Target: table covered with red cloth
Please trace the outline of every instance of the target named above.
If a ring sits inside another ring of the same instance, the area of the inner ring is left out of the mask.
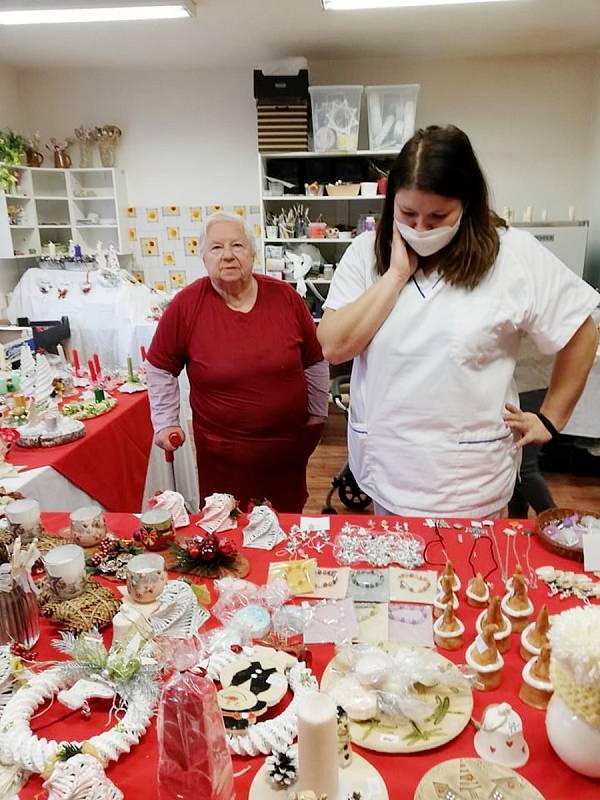
[[[99,417],[84,421],[86,436],[71,443],[49,448],[23,448],[15,445],[10,452],[7,460],[16,465],[21,465],[29,469],[48,466],[54,469],[101,504],[107,510],[125,512],[139,512],[141,508],[153,434],[150,418],[147,392],[130,395],[117,394],[117,405],[113,410]]]
[[[525,736],[530,748],[530,761],[518,771],[538,788],[547,800],[597,800],[600,796],[600,783],[576,773],[560,761],[551,748],[545,732],[544,713],[525,705],[518,697],[524,663],[519,654],[519,634],[512,634],[510,650],[504,656],[505,665],[501,687],[491,692],[474,691],[473,719],[479,720],[487,704],[508,701],[522,717]],[[390,800],[410,800],[422,776],[435,765],[449,759],[477,756],[473,744],[474,728],[469,724],[458,737],[441,747],[414,754],[381,754],[354,745],[359,752],[380,771],[386,783]],[[107,773],[129,800],[157,800],[157,739],[154,722],[148,732],[131,752],[108,766]],[[87,719],[55,702],[50,709],[32,720],[32,730],[49,739],[83,740],[103,731],[108,722],[106,708]],[[457,613],[465,625],[465,648],[455,652],[440,651],[456,664],[464,664],[464,650],[473,638],[477,610],[467,605],[464,599],[464,589],[472,573],[468,561],[474,539],[466,532],[451,528],[442,530],[445,548],[464,586],[458,593],[460,603]],[[558,557],[543,549],[536,537],[517,534],[514,548],[527,575],[527,558],[532,568],[551,563],[560,569],[580,571],[582,565]],[[248,758],[234,757],[234,772],[240,773],[235,782],[237,800],[246,800],[253,777],[264,761],[264,757]],[[551,613],[557,613],[578,603],[573,597],[563,600],[548,597],[546,584],[540,583],[529,591],[536,611],[546,602]],[[261,550],[246,550],[251,566],[249,580],[261,583],[266,580],[269,561],[284,558]],[[44,619],[40,641],[36,647],[38,660],[63,658],[49,643],[57,628]],[[139,523],[133,515],[106,514],[109,529],[128,539]],[[312,645],[313,669],[319,678],[335,651],[331,645]],[[475,568],[484,573],[493,566],[488,543],[484,542],[476,548]],[[446,557],[439,541],[427,549],[427,559],[440,571]],[[408,520],[410,530],[428,541],[436,538],[435,532],[425,526],[423,520]],[[67,514],[43,514],[47,530],[57,531],[67,524]],[[24,800],[34,800],[40,791],[41,781],[34,775],[19,796]],[[364,526],[369,518],[333,516],[331,520],[332,538],[347,520]],[[503,561],[506,553],[505,520],[497,520],[494,531]],[[319,566],[337,566],[330,546],[318,556]],[[502,593],[501,572],[499,567],[490,577],[493,593]],[[281,515],[280,520],[285,531],[300,519],[295,515]],[[237,531],[225,534],[241,543],[241,529],[246,523],[242,515]],[[178,530],[182,537],[199,533],[197,527]],[[509,571],[514,571],[515,559],[511,541]],[[214,600],[215,595],[211,580],[193,579],[208,584]],[[105,642],[110,641],[110,627],[105,634]],[[391,525],[399,518],[388,518]],[[531,550],[526,557],[528,541]]]

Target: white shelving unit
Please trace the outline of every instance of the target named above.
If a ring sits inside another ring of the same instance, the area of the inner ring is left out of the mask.
[[[81,168],[59,169],[48,167],[23,167],[15,167],[20,176],[18,187],[10,193],[0,192],[0,259],[31,259],[46,253],[49,242],[68,245],[70,239],[81,246],[83,254],[92,254],[100,240],[105,248],[113,244],[119,254],[125,255],[131,252],[126,226],[127,197],[124,172],[113,168]],[[11,224],[8,209],[11,205],[24,208],[20,224]],[[96,223],[85,222],[92,212],[100,220]]]
[[[368,196],[316,196],[299,193],[291,193],[275,196],[268,193],[266,176],[293,181],[289,176],[290,172],[296,172],[298,176],[294,189],[301,189],[305,183],[311,183],[315,180],[322,184],[340,179],[355,182],[368,181],[369,161],[388,169],[397,152],[360,150],[352,153],[332,152],[259,153],[259,164],[261,209],[264,245],[296,244],[306,242],[326,249],[324,255],[329,263],[333,257],[335,263],[352,240],[338,239],[294,238],[266,238],[266,216],[288,208],[290,203],[308,205],[310,218],[314,221],[320,216],[332,227],[355,227],[361,215],[380,214],[384,195]]]
[[[315,196],[301,193],[305,183],[309,184],[317,181],[322,185],[340,180],[354,182],[372,180],[370,162],[387,171],[397,155],[396,151],[375,151],[363,150],[350,153],[334,152],[309,152],[259,153],[260,197],[262,232],[264,247],[296,246],[305,243],[315,246],[320,250],[324,263],[336,266],[353,239],[325,238],[296,238],[266,237],[266,219],[268,214],[277,214],[283,209],[288,210],[292,204],[308,206],[310,221],[316,221],[319,217],[331,227],[355,228],[361,216],[368,215],[379,216],[385,196]],[[291,193],[277,196],[268,193],[267,177],[282,179],[295,184]],[[326,294],[331,280],[310,273],[307,279],[314,284],[322,295]],[[316,322],[320,314],[320,297],[312,309]],[[267,266],[267,256],[265,251],[263,261],[265,271]]]

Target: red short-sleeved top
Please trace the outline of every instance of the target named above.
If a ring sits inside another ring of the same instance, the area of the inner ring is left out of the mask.
[[[230,309],[216,291],[208,278],[201,278],[179,292],[167,308],[159,323],[147,356],[152,365],[176,375],[186,366],[190,383],[190,399],[195,430],[230,437],[246,437],[278,434],[302,427],[307,421],[307,387],[304,369],[323,359],[314,323],[304,302],[289,284],[261,275],[255,275],[258,285],[257,299],[251,311],[246,313]]]

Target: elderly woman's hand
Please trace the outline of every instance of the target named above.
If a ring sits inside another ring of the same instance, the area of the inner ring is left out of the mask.
[[[156,445],[166,451],[172,451],[176,449],[185,441],[185,434],[182,428],[178,426],[171,426],[161,429],[155,436],[154,441]],[[176,446],[170,441],[170,437],[175,433],[179,437],[180,443]]]
[[[507,403],[505,407],[509,413],[505,414],[504,420],[513,433],[521,436],[515,442],[515,447],[521,448],[529,444],[544,444],[548,442],[552,439],[552,435],[545,426],[536,414],[522,411],[514,405]]]

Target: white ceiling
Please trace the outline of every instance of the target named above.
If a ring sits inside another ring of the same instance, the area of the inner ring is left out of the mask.
[[[198,67],[221,68],[253,65],[285,56],[305,55],[310,61],[382,56],[413,57],[468,57],[494,55],[555,53],[600,48],[600,0],[513,0],[509,2],[440,7],[327,13],[321,10],[320,0],[198,0],[197,16],[193,20],[138,23],[110,23],[85,25],[0,27],[0,60],[17,68],[40,67],[108,67],[189,69]],[[0,6],[18,8],[18,0],[1,0]]]

